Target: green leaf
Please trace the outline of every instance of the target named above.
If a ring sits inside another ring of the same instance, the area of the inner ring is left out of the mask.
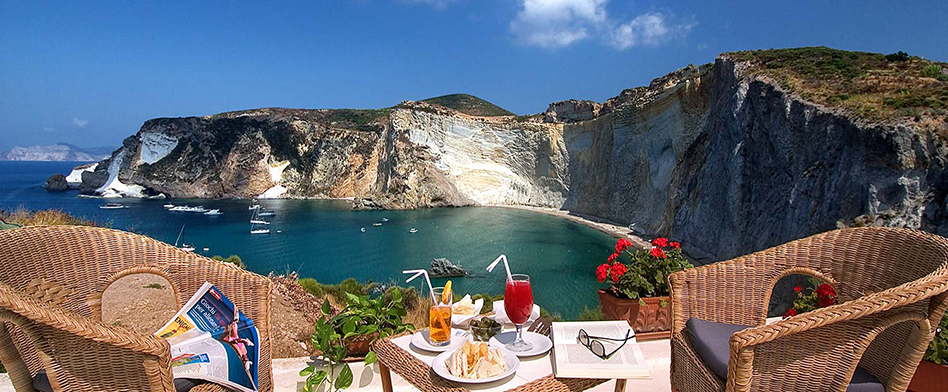
[[[366,355],[364,362],[365,366],[369,366],[376,362],[377,361],[377,357],[374,351],[369,351]]]
[[[342,332],[345,334],[349,334],[355,332],[355,321],[353,318],[349,318],[342,327]]]
[[[299,372],[299,376],[304,377],[306,377],[314,373],[315,370],[314,366],[307,366],[307,367],[303,369]]]
[[[329,315],[331,312],[331,306],[328,300],[324,300],[322,306],[321,305],[321,310],[324,315]]]
[[[346,294],[347,300],[347,304],[349,305],[353,305],[361,303],[359,297],[351,293],[346,292]]]
[[[397,303],[401,303],[403,297],[401,291],[396,287],[395,287],[392,292],[392,297],[393,301]]]
[[[353,374],[351,369],[348,363],[345,363],[340,373],[334,382],[334,388],[339,389],[345,389],[352,385],[353,378]]]

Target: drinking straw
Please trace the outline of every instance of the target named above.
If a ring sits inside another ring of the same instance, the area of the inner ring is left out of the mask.
[[[496,259],[486,268],[488,272],[492,272],[492,271],[501,260],[503,261],[506,271],[507,278],[509,282],[513,282],[513,281],[509,266],[506,256],[502,254]]]
[[[402,274],[407,274],[414,273],[414,275],[407,279],[406,283],[410,282],[419,276],[423,275],[427,284],[433,303],[440,303],[435,296],[433,289],[427,270],[423,269],[419,269],[417,270],[404,270]]]

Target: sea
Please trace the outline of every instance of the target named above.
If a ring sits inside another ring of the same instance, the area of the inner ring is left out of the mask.
[[[604,287],[595,278],[595,268],[609,256],[615,240],[611,236],[591,228],[557,217],[537,212],[497,207],[438,208],[403,211],[355,211],[345,200],[258,200],[263,208],[274,211],[269,235],[250,235],[251,200],[170,199],[159,200],[82,198],[77,191],[50,193],[44,189],[45,180],[54,173],[67,174],[81,162],[30,162],[0,161],[0,208],[8,211],[58,209],[112,228],[143,234],[168,243],[191,244],[203,255],[240,256],[250,270],[260,274],[297,272],[302,277],[312,277],[323,283],[337,283],[349,277],[362,281],[405,285],[403,270],[429,267],[432,258],[445,258],[467,270],[469,275],[452,279],[456,292],[502,294],[504,290],[503,266],[488,274],[485,267],[501,254],[507,255],[513,273],[530,274],[535,303],[568,319],[575,318],[585,307],[598,308],[597,288]],[[210,216],[195,213],[170,212],[162,206],[168,203],[220,209],[224,215]],[[127,205],[124,209],[99,209],[107,201]],[[433,284],[442,286],[446,279],[434,279]],[[415,280],[409,284],[421,289],[422,282]]]

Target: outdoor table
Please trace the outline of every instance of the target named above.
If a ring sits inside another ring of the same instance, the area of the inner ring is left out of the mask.
[[[431,368],[431,363],[439,353],[431,353],[410,347],[411,333],[401,336],[385,338],[376,342],[374,351],[377,355],[380,375],[384,392],[393,392],[390,370],[395,372],[415,387],[424,392],[460,392],[472,390],[489,392],[512,391],[520,392],[559,391],[580,391],[592,388],[608,381],[610,379],[556,378],[553,375],[552,349],[545,354],[529,358],[521,358],[520,366],[514,375],[505,379],[485,384],[462,384],[446,380],[435,374]],[[617,378],[615,392],[624,392],[627,380]]]

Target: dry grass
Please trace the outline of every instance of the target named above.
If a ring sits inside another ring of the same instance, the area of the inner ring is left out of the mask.
[[[11,213],[0,212],[0,218],[9,223],[13,223],[25,226],[54,225],[67,225],[96,226],[95,222],[73,216],[60,210],[53,210],[55,209],[36,211],[31,211],[23,209],[19,209]]]
[[[751,72],[772,78],[786,90],[799,94],[804,99],[829,107],[843,108],[859,117],[871,120],[898,119],[909,119],[920,123],[923,118],[936,120],[933,125],[940,128],[948,127],[948,73],[948,64],[906,55],[899,60],[889,59],[884,54],[845,51],[822,47],[748,51],[728,53],[735,60],[749,62],[754,67]]]

